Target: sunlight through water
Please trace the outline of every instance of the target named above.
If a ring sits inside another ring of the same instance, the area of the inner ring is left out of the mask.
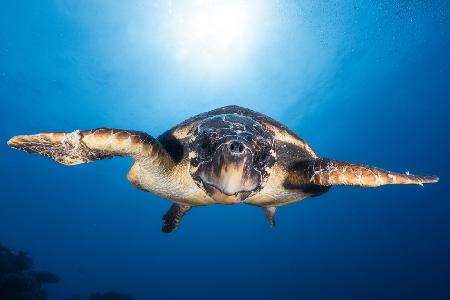
[[[194,65],[206,72],[213,72],[218,73],[230,71],[238,64],[243,61],[254,45],[258,32],[257,28],[260,22],[259,11],[261,4],[254,1],[195,1],[193,2],[177,2],[176,6],[172,5],[172,9],[169,32],[172,32],[174,40],[174,54],[177,61],[188,66]]]

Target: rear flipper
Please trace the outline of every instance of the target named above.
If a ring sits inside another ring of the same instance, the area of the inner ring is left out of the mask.
[[[272,227],[275,227],[276,224],[275,219],[276,207],[274,206],[266,206],[268,207],[263,207],[264,212],[267,218],[267,219]]]
[[[173,204],[166,214],[163,217],[163,222],[162,231],[166,233],[169,233],[176,229],[181,220],[184,216],[191,208],[191,206],[179,204]]]

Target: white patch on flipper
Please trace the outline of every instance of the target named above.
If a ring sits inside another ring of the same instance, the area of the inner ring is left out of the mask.
[[[76,130],[72,132],[63,134],[65,135],[61,142],[64,148],[64,155],[60,156],[55,153],[54,159],[65,164],[74,164],[82,162],[86,162],[80,157],[81,139],[80,130]]]
[[[81,139],[80,130],[79,130],[72,131],[74,132],[64,134],[64,139],[63,137],[62,143],[67,151],[71,153],[75,152],[80,148],[81,142],[80,144]]]

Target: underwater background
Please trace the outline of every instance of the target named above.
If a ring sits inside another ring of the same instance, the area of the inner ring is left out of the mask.
[[[74,295],[87,296],[93,292],[114,291],[132,295],[139,299],[450,299],[450,157],[450,5],[448,1],[159,1],[74,1],[17,1],[0,1],[0,186],[0,243],[15,250],[28,251],[36,269],[59,274],[61,282],[44,286],[50,300],[59,300]],[[307,141],[320,156],[365,163],[395,171],[440,176],[440,183],[426,186],[386,186],[374,189],[335,187],[323,196],[279,208],[276,228],[271,228],[260,208],[242,205],[192,208],[176,232],[168,235],[161,232],[162,216],[171,204],[161,198],[134,188],[125,178],[132,159],[116,158],[68,168],[46,158],[9,149],[5,142],[14,135],[106,127],[140,130],[156,136],[194,114],[231,104],[240,105],[268,115],[286,125]]]

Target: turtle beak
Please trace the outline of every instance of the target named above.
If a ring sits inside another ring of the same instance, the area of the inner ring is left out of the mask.
[[[253,167],[253,158],[252,153],[248,147],[242,142],[236,139],[232,139],[221,145],[217,150],[208,168],[204,168],[200,171],[199,176],[207,192],[212,198],[221,203],[238,203],[243,201],[255,190],[260,186],[261,182],[259,174]]]

